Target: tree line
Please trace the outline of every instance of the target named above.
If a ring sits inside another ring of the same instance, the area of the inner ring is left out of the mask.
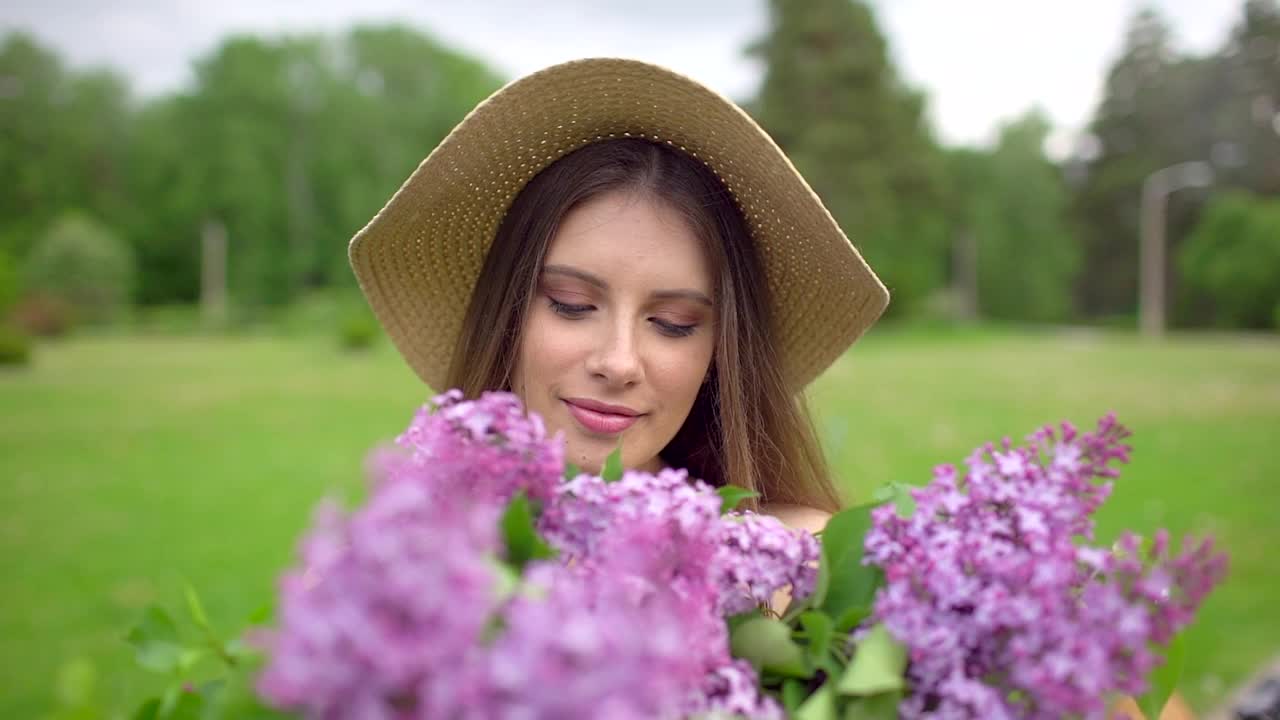
[[[993,147],[944,147],[926,123],[927,97],[899,76],[870,5],[852,0],[770,0],[768,31],[747,49],[766,70],[758,95],[741,101],[784,148],[892,289],[895,313],[943,312],[1025,322],[1128,321],[1137,302],[1139,210],[1143,180],[1160,167],[1203,160],[1216,171],[1212,186],[1173,194],[1168,209],[1170,312],[1182,326],[1271,327],[1280,320],[1280,7],[1275,0],[1245,0],[1230,34],[1212,54],[1190,55],[1175,48],[1168,24],[1151,9],[1134,16],[1090,126],[1091,142],[1062,163],[1045,156],[1049,122],[1035,109],[1003,126]],[[202,232],[213,222],[226,231],[229,292],[237,305],[260,308],[286,304],[315,289],[351,286],[345,244],[465,113],[505,80],[482,60],[451,49],[417,28],[364,25],[338,35],[233,36],[194,63],[190,85],[160,97],[141,98],[111,69],[75,70],[28,33],[0,37],[0,161],[8,180],[0,185],[0,303],[16,304],[35,291],[63,286],[68,275],[102,276],[120,292],[90,293],[75,302],[101,308],[115,300],[144,306],[195,303],[200,293]]]

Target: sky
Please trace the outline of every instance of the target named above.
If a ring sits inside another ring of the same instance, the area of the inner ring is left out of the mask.
[[[358,22],[404,21],[428,32],[451,46],[476,54],[509,79],[569,58],[603,55],[637,58],[668,66],[738,100],[752,97],[759,85],[763,68],[742,49],[763,34],[767,21],[765,0],[4,0],[0,5],[0,29],[26,29],[77,67],[109,64],[128,75],[137,91],[147,96],[177,88],[190,81],[190,61],[211,51],[230,32],[274,33],[342,30]],[[1048,150],[1064,157],[1085,127],[1100,96],[1108,65],[1119,54],[1127,21],[1143,0],[872,0],[897,66],[909,83],[928,92],[930,120],[940,139],[950,145],[990,143],[1000,125],[1034,106],[1045,110],[1055,127]],[[1221,45],[1239,14],[1240,0],[1149,0],[1172,24],[1179,47],[1192,52],[1209,52]]]

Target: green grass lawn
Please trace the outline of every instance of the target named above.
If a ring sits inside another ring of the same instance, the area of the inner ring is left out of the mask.
[[[275,573],[290,560],[295,539],[321,495],[358,491],[365,451],[397,434],[428,395],[385,343],[370,355],[344,355],[322,340],[170,338],[79,339],[40,347],[33,368],[0,374],[0,718],[38,718],[52,701],[54,678],[61,663],[81,654],[94,662],[109,703],[122,708],[157,686],[135,669],[121,637],[145,605],[158,601],[177,609],[184,576],[200,589],[216,625],[233,626],[270,594]],[[1125,336],[1088,334],[918,333],[884,331],[869,338],[818,382],[812,395],[830,455],[849,501],[862,499],[885,480],[924,482],[937,462],[958,462],[978,443],[1007,434],[1019,439],[1040,424],[1066,418],[1086,426],[1111,409],[1134,431],[1134,460],[1099,518],[1104,539],[1123,529],[1214,533],[1233,557],[1230,580],[1212,596],[1192,631],[1185,692],[1197,709],[1206,709],[1280,646],[1280,341],[1189,337],[1153,346]]]

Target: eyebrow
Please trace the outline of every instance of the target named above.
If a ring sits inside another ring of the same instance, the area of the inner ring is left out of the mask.
[[[543,267],[543,273],[564,275],[576,278],[603,290],[609,290],[609,284],[601,278],[588,272],[570,266],[557,264],[548,264]],[[705,293],[692,289],[665,289],[653,292],[652,297],[659,299],[688,299],[709,306],[713,306],[713,302]]]

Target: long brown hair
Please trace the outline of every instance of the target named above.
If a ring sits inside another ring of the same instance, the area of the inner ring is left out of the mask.
[[[763,503],[797,504],[835,512],[841,503],[833,486],[802,394],[788,388],[773,337],[767,279],[741,211],[717,177],[701,162],[669,146],[640,139],[622,138],[589,144],[561,158],[534,177],[516,197],[499,228],[479,276],[450,365],[448,387],[460,388],[469,398],[488,390],[509,390],[525,314],[534,298],[541,266],[562,219],[571,209],[591,198],[613,191],[640,193],[662,201],[681,213],[704,243],[716,284],[717,336],[710,380],[703,385],[684,424],[661,454],[664,461],[716,486],[732,484],[759,492]]]

